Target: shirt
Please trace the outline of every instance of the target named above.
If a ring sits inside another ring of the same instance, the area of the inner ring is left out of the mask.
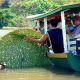
[[[54,53],[60,53],[64,52],[63,41],[62,30],[57,28],[58,29],[50,29],[47,31],[49,35],[52,45],[52,46]]]
[[[76,26],[75,27],[75,28],[73,32],[73,36],[75,36],[79,34],[80,32],[80,24]]]

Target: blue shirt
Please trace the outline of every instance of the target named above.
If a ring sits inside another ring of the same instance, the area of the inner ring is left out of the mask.
[[[64,52],[63,41],[62,30],[60,29],[50,29],[46,32],[48,32],[52,45],[52,46],[54,53],[60,53]]]
[[[74,30],[74,26],[71,25],[69,26],[68,27],[71,32]]]
[[[79,34],[80,34],[80,24],[78,25],[76,25],[73,32],[73,36],[75,36]]]

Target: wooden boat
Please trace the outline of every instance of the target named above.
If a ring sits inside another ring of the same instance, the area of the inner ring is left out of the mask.
[[[80,42],[80,36],[75,39],[76,40],[69,41],[69,43],[68,43],[67,39],[66,35],[67,36],[66,32],[65,23],[65,17],[69,17],[70,16],[71,17],[76,15],[80,16],[80,3],[77,4],[65,5],[55,9],[49,12],[36,17],[29,19],[32,20],[36,20],[37,22],[38,29],[40,26],[39,25],[39,21],[44,21],[44,25],[45,29],[44,30],[46,34],[47,28],[47,20],[49,20],[53,18],[60,17],[61,17],[62,25],[63,37],[64,49],[64,53],[53,53],[55,54],[48,53],[48,56],[53,64],[58,66],[74,70],[75,71],[80,71],[80,56],[76,55],[79,54],[80,54],[80,44],[77,45],[77,39],[79,39],[78,42]],[[73,54],[73,51],[77,51],[77,54]],[[75,44],[75,46],[70,47],[71,45]],[[69,44],[69,46],[67,45]]]
[[[57,65],[58,66],[63,67],[69,69],[71,69],[75,71],[80,71],[80,57],[78,56],[76,56],[71,53],[65,53],[67,54],[63,53],[59,53],[61,54],[48,54],[48,56],[53,64]]]

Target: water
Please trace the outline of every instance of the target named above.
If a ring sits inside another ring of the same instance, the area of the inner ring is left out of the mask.
[[[27,69],[20,69],[6,70],[1,70],[0,73],[0,80],[80,80],[80,76],[79,73],[75,73],[75,72],[62,69],[56,68],[58,69],[54,68],[56,69],[42,68],[29,68]]]
[[[9,33],[10,32],[14,31],[12,30],[4,30],[0,29],[0,37],[2,37]]]

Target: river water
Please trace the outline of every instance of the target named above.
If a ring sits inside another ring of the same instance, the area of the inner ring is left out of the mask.
[[[80,73],[68,70],[59,68],[55,68],[49,67],[51,68],[34,68],[20,69],[10,69],[0,70],[0,80],[80,80]],[[5,35],[10,32],[12,31],[6,31],[8,30],[3,31],[5,30],[0,30],[0,37],[4,36]]]
[[[80,80],[80,74],[79,73],[67,70],[58,68],[57,69],[55,68],[52,69],[48,68],[30,68],[26,69],[11,69],[1,70],[0,73],[0,80]]]
[[[14,31],[12,30],[6,30],[0,29],[0,37],[2,37],[9,33],[10,32]]]

